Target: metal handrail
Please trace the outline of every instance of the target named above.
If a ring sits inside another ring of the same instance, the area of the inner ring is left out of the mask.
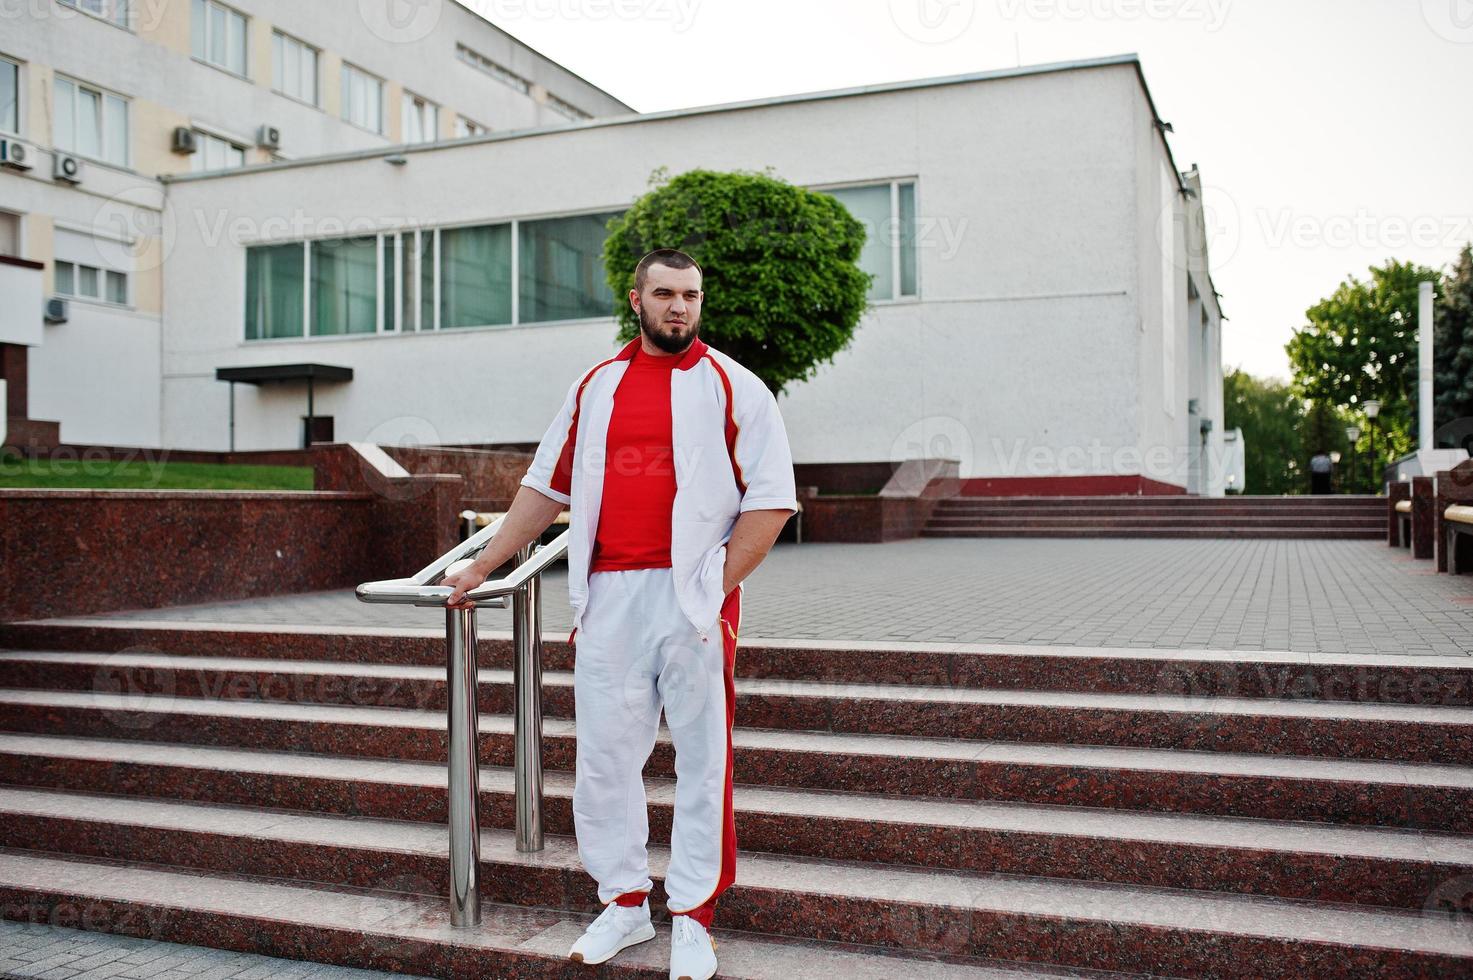
[[[411,577],[361,583],[354,592],[361,602],[444,607],[446,615],[448,755],[447,762],[451,921],[458,928],[480,924],[479,867],[477,670],[475,608],[446,608],[453,587],[434,585],[485,548],[505,520],[503,516],[461,542]],[[514,571],[500,579],[487,581],[466,593],[465,599],[481,605],[505,607],[512,598],[513,620],[514,776],[516,850],[536,851],[544,848],[542,820],[541,603],[540,574],[566,553],[570,531],[565,531],[547,545],[528,544],[517,552]]]

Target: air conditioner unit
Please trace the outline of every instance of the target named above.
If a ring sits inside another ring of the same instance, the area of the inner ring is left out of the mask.
[[[82,161],[76,156],[56,151],[53,156],[53,179],[62,180],[75,184],[81,182]]]
[[[27,170],[33,167],[36,156],[36,151],[34,147],[18,139],[7,138],[0,140],[0,165],[22,170]]]
[[[44,320],[48,323],[63,323],[68,321],[68,301],[59,297],[51,297],[46,300],[44,310]]]
[[[177,153],[188,154],[195,153],[198,149],[198,136],[190,127],[178,126],[172,131],[172,150]]]
[[[257,135],[257,145],[264,148],[275,149],[281,148],[281,133],[278,127],[264,124],[259,127]]]

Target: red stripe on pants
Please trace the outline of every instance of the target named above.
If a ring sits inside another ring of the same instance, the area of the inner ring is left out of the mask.
[[[686,913],[710,930],[717,898],[735,881],[737,845],[732,797],[734,759],[732,732],[735,710],[734,663],[740,626],[741,588],[739,586],[727,595],[722,607],[720,629],[723,649],[726,722],[726,760],[723,793],[721,867],[715,888],[704,904]]]

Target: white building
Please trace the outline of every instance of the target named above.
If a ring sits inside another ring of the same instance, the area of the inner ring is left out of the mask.
[[[781,399],[797,462],[854,462],[955,455],[964,477],[990,480],[989,492],[1050,482],[1077,492],[1222,492],[1222,427],[1221,314],[1206,260],[1198,174],[1179,171],[1134,56],[993,72],[640,115],[519,46],[466,10],[419,40],[453,61],[457,45],[476,46],[594,117],[550,120],[536,92],[508,108],[513,125],[448,142],[407,144],[356,129],[321,155],[336,133],[294,158],[207,172],[156,168],[152,175],[90,163],[79,186],[52,181],[50,161],[0,179],[0,207],[21,213],[23,256],[45,263],[34,300],[59,293],[56,276],[79,248],[116,228],[127,241],[104,256],[132,266],[124,304],[74,300],[68,323],[47,325],[31,354],[30,416],[60,420],[64,441],[195,449],[294,448],[303,442],[307,380],[232,386],[217,380],[223,367],[300,377],[290,364],[351,369],[351,381],[313,381],[318,438],[470,444],[536,441],[576,372],[613,351],[615,326],[599,259],[604,220],[644,192],[655,168],[771,169],[790,182],[836,193],[872,231],[862,264],[877,275],[871,305],[850,347]],[[291,100],[269,88],[277,67],[263,47],[280,15],[296,37],[321,37],[292,4],[246,4],[256,55],[247,95],[193,96],[189,119],[238,97],[237,119],[296,121],[271,107]],[[389,43],[392,64],[377,69],[446,106],[455,102],[413,71],[427,60]],[[5,55],[63,60],[65,25],[23,33]],[[184,72],[223,74],[175,50]],[[339,112],[291,106],[337,129]],[[21,130],[29,141],[46,146],[49,133]],[[371,43],[350,58],[373,65]],[[34,232],[51,223],[77,236]]]

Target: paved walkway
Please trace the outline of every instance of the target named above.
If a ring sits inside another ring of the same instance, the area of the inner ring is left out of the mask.
[[[418,980],[406,975],[362,970],[60,927],[48,924],[0,920],[0,978],[24,978],[33,980],[123,980],[128,977],[152,980],[391,980]]]
[[[992,539],[919,539],[883,544],[780,544],[748,580],[744,595],[743,637],[845,639],[1187,649],[1280,650],[1329,653],[1473,655],[1473,576],[1437,575],[1430,564],[1377,541],[996,538]],[[359,603],[350,589],[67,618],[241,624],[444,628],[442,615],[431,609]],[[547,576],[543,622],[549,635],[565,635],[571,626],[562,565]],[[478,627],[487,633],[510,630],[510,610],[478,610]]]

